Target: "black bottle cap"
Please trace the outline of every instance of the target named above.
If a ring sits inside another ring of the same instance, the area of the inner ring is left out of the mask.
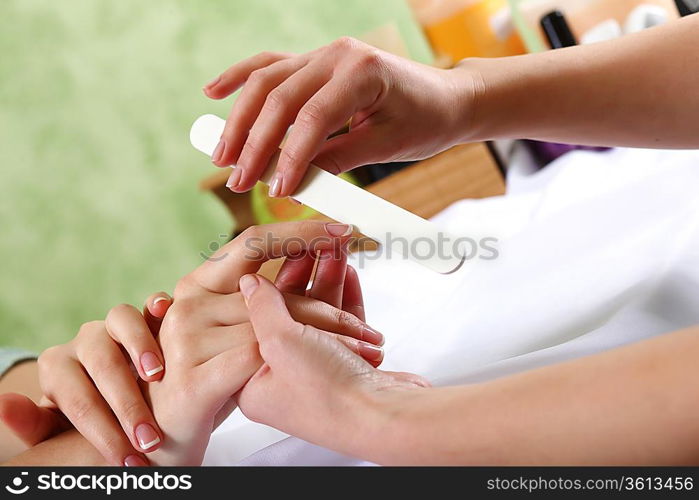
[[[674,0],[678,8],[679,12],[681,16],[686,16],[694,13],[699,12],[699,0]]]
[[[542,28],[546,35],[552,49],[562,48],[577,45],[577,42],[562,12],[558,10],[555,10],[542,17],[540,23]]]

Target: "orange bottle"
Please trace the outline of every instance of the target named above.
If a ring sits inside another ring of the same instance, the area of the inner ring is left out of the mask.
[[[438,66],[450,66],[467,57],[500,57],[525,53],[525,48],[513,25],[507,0],[407,0],[422,27],[436,55]]]

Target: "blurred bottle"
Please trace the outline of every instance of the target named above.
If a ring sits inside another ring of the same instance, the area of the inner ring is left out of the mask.
[[[507,0],[407,0],[426,35],[437,58],[437,65],[444,67],[452,66],[462,59],[468,57],[500,57],[525,53],[525,48],[512,22],[511,12]]]

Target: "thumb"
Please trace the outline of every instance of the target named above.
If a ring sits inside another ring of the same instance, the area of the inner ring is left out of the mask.
[[[248,274],[241,277],[239,284],[240,291],[243,295],[248,308],[250,322],[260,345],[261,353],[264,357],[265,346],[272,340],[281,336],[285,336],[300,329],[300,325],[293,320],[288,310],[282,294],[273,284],[266,279],[256,274]]]
[[[52,410],[38,405],[29,398],[23,395],[11,393],[0,396],[0,419],[15,435],[27,445],[31,447],[45,440],[70,428],[68,422]]]

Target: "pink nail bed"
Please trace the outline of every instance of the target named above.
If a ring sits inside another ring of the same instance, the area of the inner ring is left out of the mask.
[[[135,434],[138,442],[141,449],[145,451],[155,446],[160,442],[160,438],[156,431],[150,424],[145,423],[137,426],[135,430]]]
[[[144,352],[140,358],[141,366],[145,375],[149,377],[163,371],[164,367],[159,359],[154,353],[150,352]]]
[[[213,162],[216,162],[221,161],[220,160],[223,155],[225,148],[225,142],[222,138],[218,143],[212,154],[211,158]]]

